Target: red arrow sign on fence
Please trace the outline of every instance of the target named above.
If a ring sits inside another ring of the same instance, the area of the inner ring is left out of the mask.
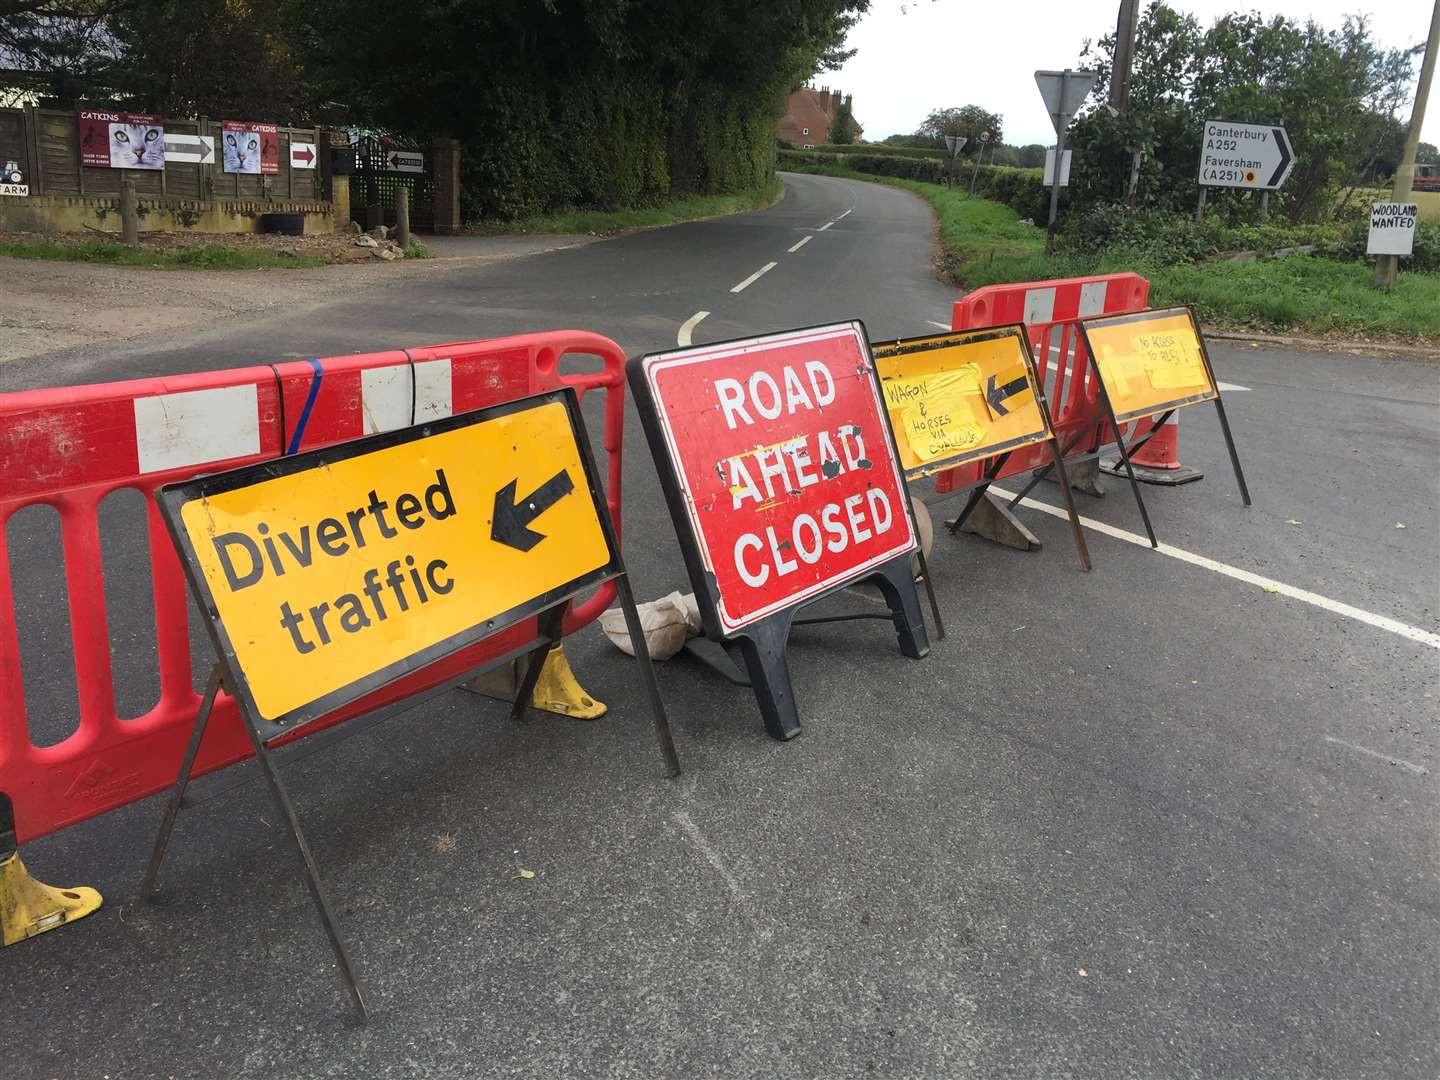
[[[309,145],[304,145],[300,149],[292,150],[292,159],[302,161],[308,165],[314,160],[314,154]]]

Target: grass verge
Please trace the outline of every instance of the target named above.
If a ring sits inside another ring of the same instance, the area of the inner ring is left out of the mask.
[[[48,241],[0,243],[0,256],[55,261],[77,261],[165,269],[193,268],[216,269],[305,268],[325,266],[325,260],[309,256],[285,256],[269,250],[245,250],[216,245],[202,245],[171,251],[148,250],[142,247],[133,248],[108,240],[93,239],[77,244],[61,244]]]
[[[771,185],[759,191],[729,195],[694,196],[665,202],[650,207],[610,211],[588,210],[536,216],[510,221],[481,221],[470,226],[470,231],[487,234],[527,232],[604,235],[639,229],[652,228],[765,208],[776,202],[783,193],[783,183],[776,177]]]
[[[1000,203],[965,197],[964,191],[917,181],[874,176],[827,165],[800,170],[905,188],[928,200],[938,217],[943,273],[956,283],[973,289],[984,285],[1130,271],[1141,273],[1151,281],[1150,301],[1155,305],[1192,304],[1205,326],[1273,331],[1296,330],[1325,335],[1372,335],[1440,342],[1440,274],[1403,272],[1394,290],[1384,294],[1370,287],[1371,267],[1303,255],[1249,262],[1218,261],[1153,267],[1131,252],[1098,257],[1044,256],[1044,229],[1022,223],[1014,211]]]

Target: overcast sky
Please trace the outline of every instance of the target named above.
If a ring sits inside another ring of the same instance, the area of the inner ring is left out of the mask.
[[[1033,80],[1036,68],[1058,69],[1077,64],[1083,41],[1114,32],[1119,0],[1011,0],[1001,3],[978,3],[973,0],[872,0],[872,9],[850,34],[848,46],[859,51],[839,72],[825,72],[814,81],[853,94],[855,113],[868,141],[914,130],[932,109],[974,103],[1003,116],[1005,142],[1053,144],[1053,131]],[[1239,0],[1172,0],[1175,7],[1192,12],[1206,26],[1228,11],[1256,9],[1265,14],[1307,15],[1328,28],[1339,26],[1345,14],[1370,14],[1374,35],[1388,48],[1423,43],[1428,29],[1433,0],[1305,0],[1303,5]],[[1427,104],[1423,140],[1440,145],[1440,81],[1437,77]],[[1408,106],[1401,121],[1409,122]]]

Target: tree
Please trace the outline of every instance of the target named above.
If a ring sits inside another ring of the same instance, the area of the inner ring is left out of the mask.
[[[1394,115],[1410,84],[1411,58],[1405,51],[1379,49],[1364,18],[1347,17],[1337,31],[1279,16],[1267,20],[1254,13],[1225,14],[1206,30],[1193,18],[1155,0],[1139,20],[1127,113],[1117,118],[1097,106],[1106,94],[1114,47],[1113,34],[1088,47],[1082,58],[1099,76],[1090,112],[1077,122],[1072,137],[1076,157],[1070,194],[1072,208],[1122,200],[1127,192],[1133,149],[1143,151],[1138,197],[1144,205],[1172,211],[1193,207],[1198,192],[1197,168],[1204,120],[1221,119],[1285,126],[1296,149],[1297,161],[1285,188],[1272,203],[1295,221],[1320,218],[1336,207],[1336,191],[1380,170],[1394,141]],[[1256,203],[1249,196],[1214,191],[1209,205],[1227,213],[1248,214]]]
[[[1040,144],[1027,144],[1018,148],[1019,165],[1024,168],[1044,168],[1047,147]]]
[[[945,136],[958,136],[966,139],[965,153],[975,154],[983,144],[981,134],[989,132],[989,140],[1000,141],[1002,137],[1002,118],[999,114],[991,113],[976,105],[968,105],[961,107],[932,110],[918,129],[917,134],[942,142]]]
[[[1433,164],[1440,163],[1440,149],[1437,149],[1436,145],[1423,141],[1418,144],[1416,159],[1417,163]]]
[[[127,0],[72,0],[63,3],[52,0],[0,0],[0,69],[5,69],[11,91],[18,91],[15,101],[7,101],[0,90],[0,106],[20,103],[32,93],[71,102],[103,92],[101,71],[115,56],[114,43],[108,33],[109,20],[127,5]]]
[[[840,145],[845,145],[854,143],[856,137],[857,125],[853,115],[852,97],[846,96],[836,110],[836,114],[830,125],[828,133],[828,140],[831,144]]]

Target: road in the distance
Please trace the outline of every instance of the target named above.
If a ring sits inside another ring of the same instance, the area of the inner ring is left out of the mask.
[[[662,666],[661,684],[688,772],[662,781],[631,666],[592,628],[566,647],[582,680],[613,712],[595,725],[548,719],[512,729],[501,707],[453,694],[290,767],[288,777],[371,992],[374,1025],[350,1027],[325,944],[264,791],[253,783],[185,814],[170,850],[163,909],[130,904],[161,808],[152,800],[33,844],[26,855],[41,877],[96,884],[109,901],[92,919],[5,952],[7,982],[24,1000],[0,1016],[0,1039],[18,1076],[539,1076],[1432,1077],[1440,1070],[1437,860],[1437,545],[1440,382],[1434,364],[1215,347],[1229,408],[1257,505],[1241,508],[1212,414],[1185,410],[1181,456],[1208,473],[1198,486],[1145,492],[1159,536],[1189,559],[1091,533],[1094,574],[1078,573],[1063,523],[1034,509],[1022,512],[1047,547],[1027,555],[942,535],[932,564],[950,635],[921,662],[903,660],[883,622],[798,630],[790,660],[807,732],[789,745],[766,740],[750,698],[681,658]],[[788,176],[786,200],[767,211],[659,230],[490,267],[438,269],[302,314],[248,320],[165,348],[64,354],[6,366],[5,386],[88,381],[569,326],[606,332],[632,352],[756,332],[860,316],[876,337],[929,332],[954,295],[930,276],[930,215],[905,192],[841,180]],[[688,586],[634,416],[626,436],[625,551],[641,598]],[[37,649],[26,670],[47,672],[31,706],[53,730],[73,713],[53,556],[16,554]],[[144,590],[120,583],[108,599],[120,618],[116,665],[143,688]],[[1140,532],[1138,514],[1120,486],[1081,512],[1116,529]],[[1303,600],[1238,579],[1230,570],[1307,591]],[[136,549],[116,535],[114,567]]]

